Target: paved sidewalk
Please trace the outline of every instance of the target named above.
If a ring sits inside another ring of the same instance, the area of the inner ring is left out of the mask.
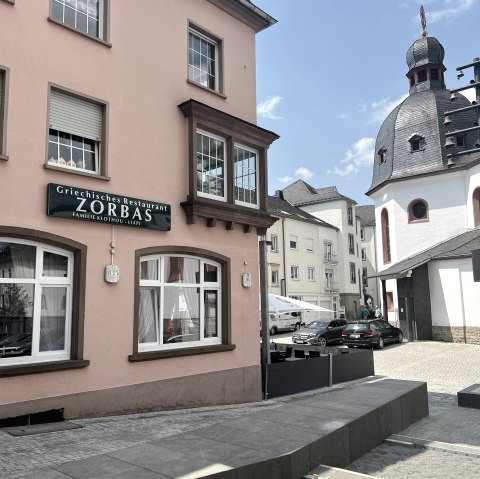
[[[281,414],[282,420],[297,419],[295,400],[304,401],[310,396],[320,396],[331,390],[327,388],[289,398],[245,405],[91,419],[74,421],[85,426],[81,429],[20,437],[13,437],[0,430],[0,478],[62,479],[75,477],[89,479],[94,477],[143,479],[166,477],[145,469],[140,471],[123,456],[124,471],[114,471],[115,459],[123,451],[132,450],[145,454],[149,453],[146,443],[181,435],[187,435],[198,429],[213,427],[219,423],[245,424],[245,418],[254,417],[260,420],[278,412],[280,407],[290,400],[290,412]],[[388,346],[382,351],[375,351],[375,371],[378,376],[405,380],[426,381],[428,385],[430,416],[403,431],[402,435],[425,440],[480,447],[480,410],[457,407],[456,392],[475,383],[480,383],[480,346],[429,342],[419,342]],[[351,469],[380,478],[447,478],[455,476],[463,479],[480,477],[480,459],[440,452],[436,450],[394,447],[385,444],[353,463]],[[318,410],[316,416],[318,422],[311,424],[313,431],[326,421],[325,411]],[[289,439],[286,445],[279,440],[279,447],[270,451],[272,457],[279,453],[283,446],[291,447],[295,441]],[[178,456],[176,451],[157,450],[157,454],[168,455],[173,464]],[[97,475],[83,466],[87,463],[95,470]],[[182,479],[191,479],[192,475],[183,475]],[[198,468],[205,464],[199,459]],[[235,457],[232,449],[229,456]],[[291,427],[295,431],[295,423]]]
[[[478,479],[480,475],[480,410],[458,407],[457,392],[473,384],[480,383],[480,346],[448,343],[424,342],[416,342],[386,348],[374,353],[375,369],[376,374],[394,378],[426,381],[429,393],[429,416],[403,431],[401,439],[405,442],[414,442],[413,446],[385,443],[349,466],[348,469],[380,478],[397,479],[440,479],[456,477],[463,479]]]

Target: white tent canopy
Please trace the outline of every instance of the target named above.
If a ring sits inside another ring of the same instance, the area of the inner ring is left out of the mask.
[[[269,314],[279,314],[291,312],[313,311],[326,312],[334,312],[331,310],[326,308],[302,301],[287,297],[277,295],[273,294],[269,294]]]

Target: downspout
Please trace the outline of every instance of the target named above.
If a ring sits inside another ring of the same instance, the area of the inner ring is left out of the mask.
[[[287,296],[287,277],[286,273],[287,269],[286,262],[286,247],[285,226],[285,218],[282,218],[282,239],[283,249],[282,253],[283,257],[282,262],[283,260],[283,270],[284,286],[283,291],[281,291],[282,296]]]

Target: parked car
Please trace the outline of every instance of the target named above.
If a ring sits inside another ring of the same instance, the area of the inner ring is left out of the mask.
[[[383,320],[378,319],[374,320],[362,320],[349,322],[344,329],[342,333],[343,342],[349,347],[359,346],[368,347],[374,347],[379,349],[383,349],[384,345],[390,343],[401,343],[403,340],[403,334],[401,330],[391,325]]]
[[[322,346],[335,343],[342,343],[342,333],[343,329],[347,323],[345,319],[335,319],[333,320],[317,320],[310,323],[303,329],[296,332],[292,335],[292,342],[298,344],[314,344]]]
[[[274,335],[280,332],[290,331],[294,331],[297,329],[296,324],[297,318],[290,313],[275,314],[269,313],[269,327],[270,335]]]
[[[8,337],[3,339],[0,343],[0,357],[31,355],[31,333],[20,333]]]

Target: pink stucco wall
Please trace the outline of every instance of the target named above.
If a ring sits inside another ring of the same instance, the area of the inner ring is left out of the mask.
[[[9,68],[8,108],[6,150],[9,160],[0,162],[0,225],[35,229],[70,238],[88,246],[84,348],[84,358],[90,360],[90,366],[82,369],[0,379],[1,389],[0,404],[132,384],[259,364],[258,241],[255,231],[246,235],[240,227],[228,232],[220,221],[215,228],[207,228],[202,218],[194,225],[188,225],[180,204],[187,196],[187,121],[176,105],[191,98],[250,122],[255,122],[255,31],[205,0],[144,0],[137,2],[114,0],[110,2],[110,48],[48,21],[49,0],[17,1],[14,6],[0,0],[0,65]],[[231,258],[232,342],[238,347],[230,352],[130,363],[127,356],[132,353],[135,249],[161,245],[181,245],[213,250]],[[48,129],[47,102],[49,82],[108,102],[110,111],[108,121],[108,181],[44,169]],[[47,217],[46,211],[47,183],[58,183],[168,203],[172,205],[172,231],[164,232],[117,226],[115,230],[117,249],[115,261],[121,268],[121,281],[114,286],[103,282],[104,267],[110,262],[111,225]],[[225,99],[187,83],[187,31],[188,19],[224,39]],[[252,273],[253,287],[246,289],[241,286],[241,275],[245,270]]]

